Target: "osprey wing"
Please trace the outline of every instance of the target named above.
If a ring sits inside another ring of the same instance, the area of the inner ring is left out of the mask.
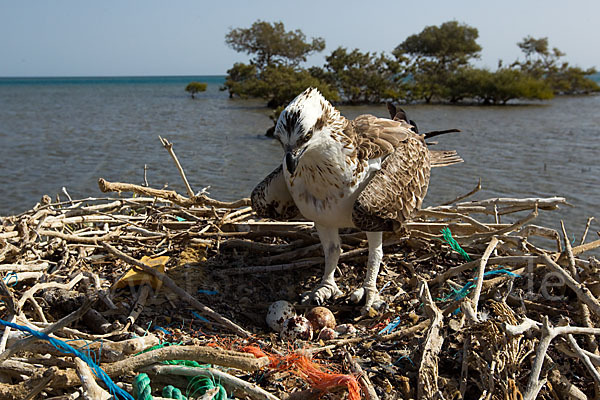
[[[300,215],[299,211],[295,204],[286,184],[283,172],[282,166],[280,165],[255,187],[251,195],[251,204],[253,209],[259,217],[276,219],[277,220],[288,220]]]
[[[382,129],[383,137],[379,134],[379,138],[385,140],[390,146],[373,146],[372,143],[379,144],[374,140],[369,140],[369,147],[362,150],[363,154],[371,159],[377,157],[384,157],[380,170],[376,172],[372,178],[359,195],[353,206],[352,220],[356,227],[365,231],[389,231],[394,230],[394,222],[401,223],[408,219],[415,210],[420,207],[425,196],[429,182],[431,165],[430,153],[422,138],[410,130],[410,125],[402,121],[383,120],[397,124],[397,127],[389,123]],[[361,155],[361,148],[357,150]]]
[[[368,160],[386,156],[394,152],[399,145],[410,137],[415,136],[411,125],[405,121],[398,121],[376,117],[372,115],[365,114],[359,116],[349,124],[349,128],[345,133],[350,136],[356,147],[359,160]]]

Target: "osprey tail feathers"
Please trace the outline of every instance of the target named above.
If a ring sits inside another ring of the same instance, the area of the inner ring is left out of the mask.
[[[438,151],[430,150],[430,159],[431,167],[443,167],[455,164],[464,162],[464,160],[459,156],[455,150],[447,151]]]

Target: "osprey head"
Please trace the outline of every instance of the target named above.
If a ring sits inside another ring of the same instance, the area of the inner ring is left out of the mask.
[[[324,135],[330,135],[331,124],[340,118],[340,114],[322,95],[316,88],[308,88],[294,99],[281,113],[276,124],[274,136],[279,140],[285,150],[285,166],[292,176],[302,155],[308,148],[322,139]]]

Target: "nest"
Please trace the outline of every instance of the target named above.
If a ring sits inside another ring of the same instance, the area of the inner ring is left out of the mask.
[[[161,387],[170,384],[184,391],[194,382],[184,377],[207,376],[234,398],[273,399],[349,398],[388,399],[406,398],[483,399],[585,398],[600,394],[600,356],[597,343],[600,310],[598,273],[600,265],[595,258],[584,259],[585,253],[600,246],[600,240],[586,241],[592,218],[577,244],[571,242],[563,227],[563,232],[532,224],[538,215],[566,203],[564,197],[463,201],[482,186],[449,203],[421,210],[406,226],[405,235],[385,234],[384,263],[377,282],[388,308],[359,317],[360,307],[343,296],[325,305],[336,315],[337,323],[354,327],[336,339],[286,342],[265,325],[266,310],[273,301],[284,299],[296,303],[300,294],[316,285],[321,275],[322,250],[311,221],[282,222],[257,220],[246,199],[226,203],[192,191],[169,143],[163,140],[186,184],[188,195],[125,183],[98,181],[102,191],[135,194],[52,202],[47,196],[30,211],[0,219],[0,284],[3,333],[0,342],[0,398],[27,399],[127,398],[115,388],[141,398],[139,374],[144,371],[150,379],[149,392],[159,399]],[[368,250],[364,233],[345,229],[337,282],[346,294],[361,284]],[[219,398],[217,387],[196,387],[188,398]],[[195,360],[197,365],[173,365],[174,360]],[[309,307],[296,304],[297,312],[307,311]]]

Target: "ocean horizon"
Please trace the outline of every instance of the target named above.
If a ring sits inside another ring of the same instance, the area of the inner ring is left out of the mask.
[[[126,84],[139,83],[143,84],[156,83],[188,83],[192,81],[199,80],[211,84],[223,84],[227,75],[149,75],[147,76],[52,76],[46,77],[42,76],[38,77],[0,77],[0,84],[95,84],[107,84],[112,83],[117,84],[121,83]]]

